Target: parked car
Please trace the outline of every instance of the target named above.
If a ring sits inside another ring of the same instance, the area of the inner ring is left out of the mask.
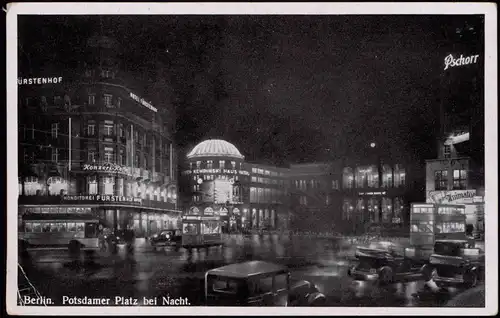
[[[291,275],[288,269],[284,266],[262,261],[248,261],[248,262],[233,264],[210,270],[205,273],[205,295],[206,305],[221,306],[320,306],[325,304],[326,298],[312,282],[303,280],[294,282],[291,281]]]
[[[437,240],[434,245],[434,252],[430,257],[429,262],[423,269],[424,277],[428,280],[432,280],[440,287],[464,287],[468,288],[475,287],[478,283],[478,281],[484,279],[484,252],[477,248],[471,240]]]
[[[182,234],[181,230],[164,230],[159,233],[152,236],[148,239],[153,247],[170,246],[177,248],[181,248],[180,247],[182,243]]]
[[[357,247],[355,255],[358,264],[351,266],[348,270],[348,275],[356,280],[371,281],[383,284],[388,284],[404,280],[419,280],[422,276],[422,264],[406,256],[404,247],[395,244],[391,242],[378,242],[370,244],[368,247]]]

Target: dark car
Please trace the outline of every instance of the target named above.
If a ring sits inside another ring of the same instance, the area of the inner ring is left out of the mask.
[[[369,247],[358,247],[355,254],[357,264],[352,266],[348,269],[348,275],[356,280],[371,281],[383,284],[388,284],[403,280],[419,280],[422,276],[422,264],[416,262],[412,259],[405,256],[405,249],[390,242],[371,243]]]
[[[248,261],[248,262],[233,264],[210,270],[205,275],[205,293],[206,305],[211,306],[320,306],[325,305],[326,298],[313,283],[304,280],[292,282],[289,270],[284,266],[262,261]]]
[[[477,285],[479,280],[484,279],[484,254],[479,248],[475,248],[473,243],[469,240],[440,240],[435,242],[433,255],[430,256],[429,262],[423,269],[424,276],[427,280],[431,280],[435,282],[438,287],[462,287],[471,288]]]
[[[159,233],[154,235],[149,238],[151,245],[155,247],[170,246],[177,248],[181,248],[180,247],[182,243],[182,234],[180,230],[164,230]]]

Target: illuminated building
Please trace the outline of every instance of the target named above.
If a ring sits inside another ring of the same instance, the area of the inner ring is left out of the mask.
[[[224,231],[238,231],[244,229],[271,228],[275,229],[281,225],[286,226],[287,217],[283,207],[287,206],[284,202],[286,197],[285,188],[286,187],[284,169],[245,162],[244,157],[235,146],[226,141],[218,139],[209,139],[198,144],[186,155],[185,167],[182,172],[182,180],[181,189],[183,210],[195,209],[211,211],[221,216]]]
[[[484,150],[485,146],[484,131],[484,49],[481,42],[480,30],[471,25],[467,25],[456,29],[456,35],[453,39],[454,43],[450,45],[451,51],[443,53],[443,60],[449,54],[469,56],[478,55],[477,63],[445,69],[441,69],[440,80],[441,89],[440,108],[440,132],[437,142],[437,158],[426,160],[426,199],[427,203],[448,204],[461,204],[465,205],[467,228],[468,233],[480,236],[484,234]]]
[[[19,85],[19,212],[60,213],[93,213],[102,219],[109,228],[121,229],[132,227],[138,236],[151,234],[166,228],[177,228],[181,213],[177,209],[176,151],[172,137],[173,117],[165,114],[172,111],[169,105],[149,101],[144,95],[133,75],[123,72],[122,60],[119,54],[120,48],[116,41],[106,37],[92,37],[87,42],[84,63],[59,73],[49,70],[49,65],[43,65],[46,77],[61,76],[62,81],[37,85]]]
[[[423,165],[413,162],[409,158],[383,153],[379,148],[387,150],[389,148],[371,146],[366,152],[365,156],[323,163],[298,164],[290,166],[290,184],[291,202],[294,218],[292,226],[304,229],[330,230],[342,233],[357,233],[376,232],[385,234],[408,233],[410,203],[423,199],[424,195]]]

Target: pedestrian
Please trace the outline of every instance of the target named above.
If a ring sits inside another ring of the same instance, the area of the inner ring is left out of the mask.
[[[101,252],[106,250],[106,244],[104,232],[104,229],[100,229],[98,235],[98,239]]]

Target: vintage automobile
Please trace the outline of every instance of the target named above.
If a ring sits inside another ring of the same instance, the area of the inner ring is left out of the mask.
[[[429,260],[428,264],[425,265],[423,269],[424,278],[429,281],[434,281],[438,287],[462,287],[471,288],[477,285],[479,280],[484,279],[484,254],[479,248],[475,248],[474,243],[469,240],[437,240],[434,245],[434,251]]]
[[[313,283],[303,280],[292,283],[291,279],[291,275],[287,267],[263,261],[249,261],[247,262],[233,264],[209,270],[205,275],[205,298],[207,306],[317,306],[321,306],[325,304],[326,298]]]
[[[164,230],[157,234],[154,235],[149,238],[150,242],[150,244],[154,247],[159,247],[170,246],[175,248],[178,249],[181,247],[182,239],[182,234],[180,230]]]
[[[355,280],[370,281],[385,285],[404,280],[419,280],[422,276],[422,263],[418,262],[411,258],[406,257],[404,248],[391,242],[375,242],[366,247],[357,247],[355,257],[358,263],[348,268],[348,275]]]

